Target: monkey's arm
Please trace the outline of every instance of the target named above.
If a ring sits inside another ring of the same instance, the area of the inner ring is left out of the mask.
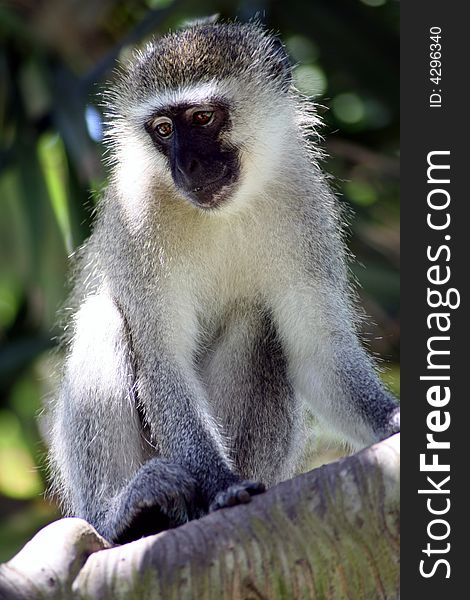
[[[288,357],[290,374],[296,389],[308,402],[316,416],[335,429],[340,436],[356,447],[363,447],[386,437],[399,430],[399,409],[396,401],[382,384],[369,357],[360,343],[353,325],[355,317],[349,303],[347,289],[342,292],[325,282],[311,281],[307,284],[291,285],[277,291],[273,305],[273,314]]]
[[[124,541],[179,524],[190,518],[196,490],[195,481],[184,467],[155,458],[143,465],[150,452],[146,448],[133,394],[134,376],[126,329],[119,310],[104,292],[86,299],[76,316],[75,331],[54,416],[51,453],[57,491],[62,496],[67,512],[84,518],[94,525],[103,536],[112,541]]]
[[[224,446],[219,429],[208,409],[204,391],[189,361],[180,363],[169,349],[164,350],[164,342],[158,347],[158,356],[149,351],[145,356],[137,356],[139,371],[137,386],[137,393],[141,407],[152,436],[164,456],[177,463],[184,465],[195,478],[198,484],[200,508],[203,512],[249,501],[250,496],[264,491],[264,486],[260,483],[245,481],[234,471]]]

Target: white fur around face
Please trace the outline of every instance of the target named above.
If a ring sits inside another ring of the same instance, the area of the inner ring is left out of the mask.
[[[256,90],[247,89],[240,94],[239,83],[226,79],[182,88],[177,90],[167,90],[133,108],[125,121],[120,120],[111,128],[109,137],[120,140],[113,149],[114,159],[118,166],[115,170],[118,189],[122,198],[127,198],[126,209],[129,213],[129,221],[135,224],[140,219],[134,219],[146,208],[149,190],[163,188],[181,197],[173,182],[167,160],[152,143],[144,127],[149,118],[165,107],[178,105],[182,103],[208,105],[215,101],[225,100],[231,107],[231,127],[229,132],[220,134],[222,141],[238,149],[241,163],[240,179],[231,199],[220,207],[216,213],[236,214],[243,211],[252,198],[262,196],[268,184],[279,176],[286,155],[295,150],[288,135],[297,117],[294,104],[288,101],[278,102],[267,94],[255,104],[252,97]]]
[[[214,80],[212,81],[195,85],[184,86],[178,89],[168,89],[161,91],[156,95],[150,97],[144,102],[132,108],[129,114],[130,119],[135,122],[144,122],[152,115],[169,106],[176,106],[183,103],[192,104],[202,104],[210,102],[211,98],[220,97],[223,92],[223,87]]]

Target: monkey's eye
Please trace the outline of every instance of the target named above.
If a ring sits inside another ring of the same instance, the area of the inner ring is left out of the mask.
[[[173,132],[173,123],[169,118],[165,117],[158,117],[150,122],[150,126],[156,131],[159,136],[163,138],[169,138]]]
[[[193,114],[192,118],[193,120],[193,124],[202,126],[207,125],[212,121],[214,113],[214,111],[198,111],[194,113]]]

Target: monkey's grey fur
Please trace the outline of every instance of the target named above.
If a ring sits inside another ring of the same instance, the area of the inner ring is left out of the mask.
[[[340,220],[335,200],[318,165],[316,151],[307,139],[317,123],[310,107],[292,88],[289,63],[280,42],[255,24],[198,24],[153,42],[124,68],[108,97],[108,139],[112,172],[92,235],[82,250],[73,301],[77,305],[60,393],[54,409],[51,453],[55,484],[67,512],[86,518],[108,539],[123,541],[180,523],[214,509],[247,500],[264,487],[291,476],[301,447],[302,401],[343,440],[358,448],[393,433],[399,426],[396,402],[383,388],[356,334],[357,316],[351,300]],[[182,147],[193,142],[178,137],[177,124],[194,129],[195,151],[183,166]],[[207,186],[176,182],[205,176],[209,164],[215,168]],[[220,119],[220,129],[195,129],[195,119]],[[163,129],[154,130],[160,114],[165,114]],[[212,144],[213,154],[204,154],[205,142]],[[221,156],[231,160],[230,168],[221,164]],[[193,107],[203,107],[194,118]]]

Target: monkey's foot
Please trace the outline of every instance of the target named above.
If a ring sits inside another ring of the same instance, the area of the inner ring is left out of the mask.
[[[212,512],[227,507],[250,502],[252,496],[263,493],[266,489],[264,483],[249,481],[242,481],[231,486],[225,490],[218,493],[214,500],[209,507],[209,511]]]
[[[143,465],[116,500],[113,509],[109,511],[108,522],[104,532],[106,538],[116,543],[126,543],[145,536],[176,527],[195,517],[194,505],[197,492],[197,485],[191,474],[182,466],[164,459],[154,458]]]

